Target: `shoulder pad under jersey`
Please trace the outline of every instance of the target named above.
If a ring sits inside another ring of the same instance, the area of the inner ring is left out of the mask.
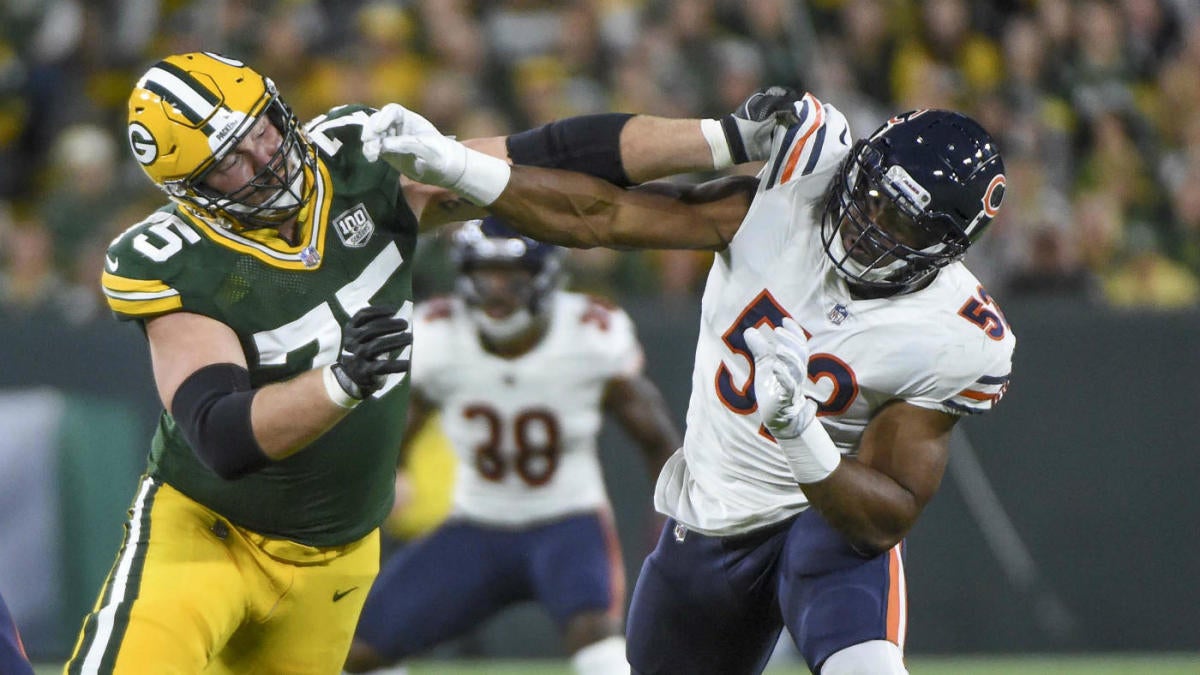
[[[831,105],[823,103],[808,92],[795,106],[797,121],[785,129],[775,133],[772,154],[763,170],[762,189],[768,189],[809,176],[819,176],[822,184],[827,182],[829,174],[837,169],[849,151],[853,142],[847,120],[841,112]]]

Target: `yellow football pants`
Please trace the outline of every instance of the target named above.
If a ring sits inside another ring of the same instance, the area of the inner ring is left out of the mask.
[[[150,674],[163,675],[281,673],[333,675],[340,673],[365,599],[379,566],[379,530],[346,546],[319,548],[267,537],[239,528],[169,486],[144,477],[132,508],[125,541],[92,612],[87,616],[65,673]]]

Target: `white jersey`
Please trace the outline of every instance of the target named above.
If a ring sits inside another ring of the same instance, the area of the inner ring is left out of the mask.
[[[767,322],[777,326],[784,315],[790,315],[811,335],[808,394],[820,404],[818,419],[844,454],[854,454],[866,425],[880,405],[895,399],[957,415],[985,412],[997,402],[1007,386],[1015,340],[996,305],[965,266],[956,262],[942,269],[928,287],[909,294],[874,300],[853,299],[822,247],[819,222],[822,196],[852,143],[845,119],[835,108],[822,104],[809,94],[800,122],[776,138],[774,150],[762,173],[758,193],[729,247],[716,256],[705,286],[684,445],[666,464],[656,485],[655,508],[692,529],[715,536],[740,533],[788,518],[809,505],[776,444],[765,433],[753,397],[752,360],[741,335],[746,327]]]
[[[412,381],[422,394],[442,410],[442,426],[459,459],[451,514],[502,526],[522,526],[608,505],[597,452],[597,437],[603,423],[602,396],[610,379],[640,373],[645,359],[631,320],[624,311],[594,297],[559,291],[552,296],[552,318],[547,334],[530,352],[509,360],[485,351],[464,304],[457,298],[445,298],[418,305],[415,315]]]

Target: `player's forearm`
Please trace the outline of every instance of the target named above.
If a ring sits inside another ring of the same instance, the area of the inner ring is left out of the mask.
[[[573,248],[609,247],[614,248],[712,248],[725,243],[708,235],[703,223],[689,221],[686,207],[667,195],[624,190],[596,178],[569,171],[514,166],[504,193],[487,209],[505,219],[524,234],[543,241]]]
[[[638,114],[628,121],[620,134],[620,155],[626,174],[633,183],[640,183],[676,174],[714,170],[712,150],[701,131],[701,121],[697,119],[671,119]]]
[[[676,119],[619,113],[578,116],[555,121],[537,128],[511,135],[505,139],[506,155],[514,164],[571,170],[592,175],[622,188],[670,175],[712,170],[730,165],[733,161],[728,141],[718,120]],[[498,157],[496,139],[479,139],[468,144],[474,149]]]
[[[885,551],[901,541],[916,521],[923,507],[916,496],[888,476],[847,457],[843,457],[837,469],[824,480],[801,486],[809,501],[833,527],[846,536],[859,551],[865,554],[874,554]]]
[[[339,422],[350,411],[331,402],[323,381],[323,368],[308,371],[290,380],[262,387],[255,397],[251,409],[251,422],[255,438],[265,455],[277,462],[301,450]]]

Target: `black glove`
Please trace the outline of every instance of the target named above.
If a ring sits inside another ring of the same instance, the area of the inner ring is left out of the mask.
[[[342,389],[351,397],[362,400],[384,386],[388,374],[408,372],[410,366],[410,360],[393,358],[392,353],[398,353],[413,343],[413,338],[408,321],[394,317],[398,310],[388,306],[369,306],[358,311],[343,328],[342,353],[331,369]]]
[[[772,135],[778,125],[788,126],[796,122],[795,103],[802,98],[802,94],[790,88],[781,86],[773,86],[756,91],[731,113],[722,117],[720,121],[734,164],[766,160],[770,155]]]

